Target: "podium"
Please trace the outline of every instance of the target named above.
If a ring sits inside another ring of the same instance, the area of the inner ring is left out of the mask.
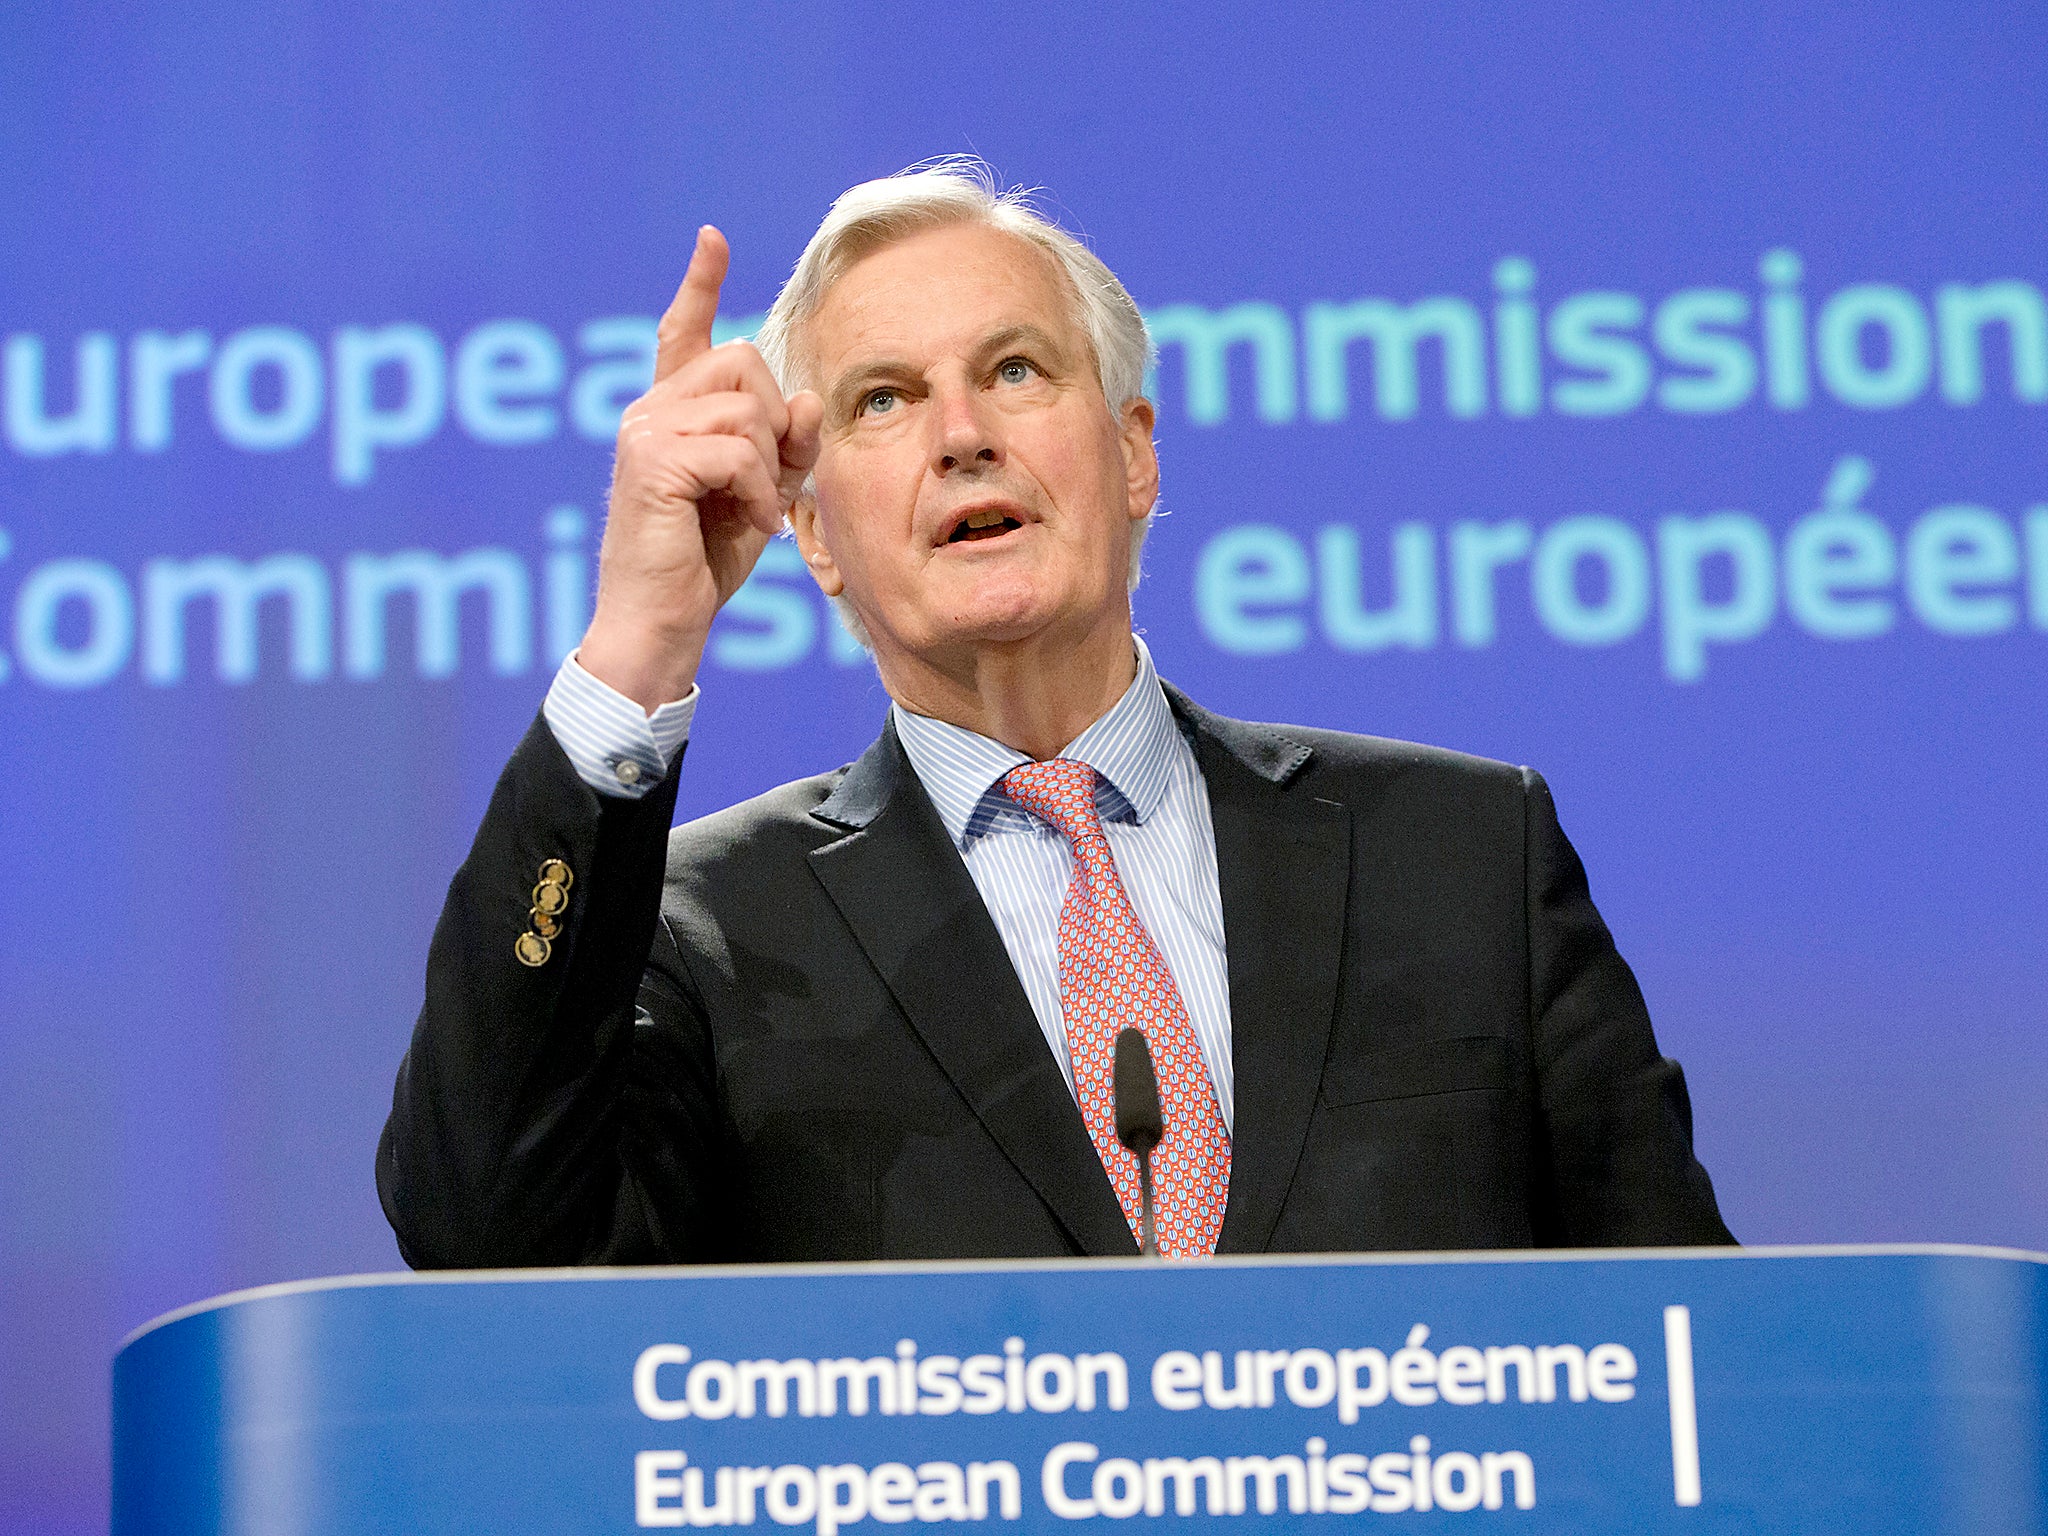
[[[2042,1469],[2048,1445],[2048,1258],[1996,1249],[1904,1247],[1219,1260],[1194,1266],[1127,1261],[503,1272],[360,1276],[265,1288],[174,1312],[132,1336],[114,1361],[115,1536],[210,1532],[333,1536],[625,1532],[727,1525],[836,1531],[938,1525],[999,1531],[1091,1529],[1493,1529],[1536,1532],[2036,1533],[2048,1528]]]

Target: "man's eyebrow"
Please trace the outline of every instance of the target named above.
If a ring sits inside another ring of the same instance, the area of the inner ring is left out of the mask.
[[[835,415],[846,413],[862,393],[876,385],[911,380],[918,372],[908,361],[892,358],[879,358],[856,364],[832,382],[826,392],[828,405]],[[1057,338],[1040,326],[1026,322],[1005,326],[984,337],[974,348],[975,357],[987,359],[1024,347],[1063,362],[1068,354]]]
[[[910,364],[902,360],[883,358],[857,364],[834,380],[827,392],[830,405],[837,411],[846,407],[870,386],[884,382],[906,379],[915,373]]]
[[[982,356],[1008,351],[1021,345],[1048,353],[1056,358],[1065,359],[1065,350],[1055,337],[1040,327],[1029,323],[1020,323],[999,329],[986,338],[976,350]]]

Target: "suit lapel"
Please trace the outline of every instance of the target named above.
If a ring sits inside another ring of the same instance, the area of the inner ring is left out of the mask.
[[[1329,1044],[1346,923],[1351,863],[1351,819],[1343,807],[1288,785],[1313,752],[1274,731],[1211,715],[1168,688],[1175,710],[1194,727],[1196,754],[1207,785],[1217,844],[1217,861],[1226,938],[1235,1093],[1231,1182],[1219,1252],[1265,1252],[1295,1175]]]
[[[979,893],[889,726],[814,815],[847,833],[808,856],[817,876],[910,1022],[980,1121],[1085,1254],[1131,1254],[1135,1246],[1111,1185]]]

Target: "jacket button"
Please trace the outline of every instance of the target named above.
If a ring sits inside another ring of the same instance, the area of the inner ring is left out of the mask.
[[[558,885],[566,890],[573,885],[573,875],[565,862],[558,858],[550,858],[539,867],[538,877],[541,883]]]
[[[560,933],[560,925],[555,917],[535,908],[529,914],[531,927],[542,939],[551,940]]]
[[[568,899],[566,889],[560,884],[544,881],[534,887],[532,893],[532,907],[539,912],[551,916],[558,914],[565,909]]]
[[[522,964],[530,968],[537,968],[544,965],[551,956],[551,945],[547,938],[533,932],[526,932],[521,934],[515,942],[515,955]]]

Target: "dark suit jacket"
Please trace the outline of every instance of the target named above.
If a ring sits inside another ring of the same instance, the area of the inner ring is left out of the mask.
[[[470,856],[454,880],[429,955],[426,997],[378,1155],[379,1192],[408,1262],[423,1267],[698,1261],[1131,1255],[1132,1235],[988,913],[891,728],[850,768],[795,783],[670,832],[677,775],[638,802],[596,796],[538,720],[504,772]],[[1638,988],[1597,913],[1542,778],[1527,770],[1405,743],[1217,718],[1168,690],[1205,777],[1213,813],[1226,938],[1237,1108],[1223,1253],[1731,1243],[1692,1147],[1689,1103],[1678,1065],[1659,1055]],[[562,932],[537,970],[514,959],[540,864],[553,857],[575,873]]]

